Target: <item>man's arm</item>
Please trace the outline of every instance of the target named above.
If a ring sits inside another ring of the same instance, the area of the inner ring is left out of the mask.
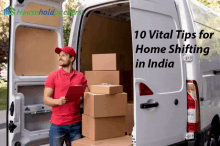
[[[44,91],[44,104],[48,106],[52,106],[50,107],[58,105],[57,99],[53,99],[52,96],[52,95],[54,91],[52,88],[45,88]]]
[[[54,91],[52,88],[45,88],[44,91],[44,104],[48,106],[52,106],[50,107],[58,105],[64,105],[67,101],[68,100],[64,97],[59,98],[61,99],[54,99],[53,100],[52,95]]]

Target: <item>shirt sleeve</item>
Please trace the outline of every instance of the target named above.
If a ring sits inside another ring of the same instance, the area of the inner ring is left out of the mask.
[[[50,88],[55,89],[55,84],[54,77],[53,73],[50,73],[46,80],[44,86],[45,84],[45,88]]]
[[[83,76],[81,81],[82,85],[86,85],[86,87],[88,87],[87,82],[87,81],[84,75]]]

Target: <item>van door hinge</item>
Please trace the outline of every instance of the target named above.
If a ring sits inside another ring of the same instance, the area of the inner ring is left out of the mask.
[[[188,62],[192,62],[193,60],[193,56],[191,55],[184,55],[183,58],[184,61]]]
[[[13,133],[15,128],[18,127],[12,122],[14,121],[10,121],[9,126],[8,124],[8,128],[11,134],[12,133]]]
[[[136,146],[136,140],[134,136],[133,135],[132,133],[132,142],[133,146]]]

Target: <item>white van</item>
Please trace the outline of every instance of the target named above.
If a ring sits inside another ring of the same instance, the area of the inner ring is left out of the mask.
[[[75,69],[82,72],[92,69],[91,59],[92,54],[115,53],[125,53],[126,71],[130,72],[124,79],[130,80],[128,91],[132,91],[128,100],[134,100],[134,118],[135,124],[133,130],[133,144],[137,146],[159,146],[174,145],[203,146],[204,144],[215,146],[218,140],[220,131],[219,125],[220,103],[220,49],[219,18],[217,14],[194,0],[138,0],[122,1],[113,0],[85,7],[81,6],[76,9],[77,13],[74,17],[71,29],[70,37],[68,45],[74,48],[77,53],[77,57],[74,66]],[[40,145],[49,143],[49,132],[51,113],[51,108],[43,104],[43,93],[45,80],[49,73],[59,69],[57,55],[54,51],[55,47],[64,47],[63,34],[62,15],[52,15],[52,10],[56,10],[61,11],[63,0],[11,0],[11,6],[16,9],[16,15],[10,16],[10,44],[8,94],[7,125],[7,146],[19,146]],[[181,47],[189,45],[193,46],[210,47],[210,49],[199,53],[169,53],[171,44],[177,45]],[[215,32],[211,38],[203,39],[199,39],[199,31],[204,30],[202,34]],[[177,38],[177,31],[184,30],[180,35],[184,38]],[[36,11],[42,9],[41,15],[35,15]],[[148,48],[157,52],[160,47],[159,53],[149,52]],[[149,36],[154,34],[158,34],[158,38]],[[29,15],[19,15],[28,11]],[[192,37],[184,39],[190,33]],[[164,35],[160,38],[161,30]],[[196,38],[192,35],[196,31]]]

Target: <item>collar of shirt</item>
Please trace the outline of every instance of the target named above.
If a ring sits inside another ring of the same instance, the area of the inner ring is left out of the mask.
[[[68,74],[69,76],[69,73],[65,72],[63,69],[63,67],[61,67],[60,70],[62,74]],[[70,77],[72,77],[75,73],[75,71],[73,67],[73,71]]]

